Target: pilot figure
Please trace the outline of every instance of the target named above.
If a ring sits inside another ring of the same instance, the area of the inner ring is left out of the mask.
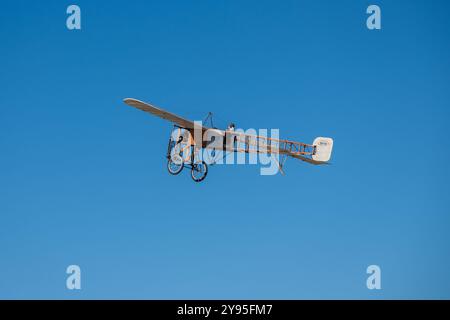
[[[234,132],[235,130],[235,125],[234,123],[230,123],[227,128],[226,131],[229,132]],[[227,139],[231,139],[227,137],[231,134],[228,133],[225,133],[224,142],[224,150],[226,150]],[[235,149],[236,145],[236,136],[232,135],[230,136],[233,138],[231,138],[233,142],[232,145]]]

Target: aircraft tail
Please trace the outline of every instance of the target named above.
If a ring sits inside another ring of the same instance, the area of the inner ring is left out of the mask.
[[[333,146],[333,139],[324,137],[318,137],[313,141],[313,146],[315,146],[315,151],[313,155],[312,156],[313,161],[326,162],[330,160]]]

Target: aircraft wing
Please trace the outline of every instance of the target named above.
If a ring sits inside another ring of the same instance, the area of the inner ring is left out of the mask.
[[[167,120],[181,127],[188,129],[194,129],[194,122],[183,118],[152,105],[133,98],[127,98],[123,101],[128,105],[134,107],[141,110],[152,114],[165,120]],[[204,130],[208,128],[202,127]]]

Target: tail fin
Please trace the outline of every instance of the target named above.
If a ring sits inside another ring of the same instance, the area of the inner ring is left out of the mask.
[[[329,138],[322,137],[318,137],[314,140],[313,144],[315,147],[315,151],[312,157],[313,160],[321,162],[326,162],[330,160],[333,146],[333,139]]]

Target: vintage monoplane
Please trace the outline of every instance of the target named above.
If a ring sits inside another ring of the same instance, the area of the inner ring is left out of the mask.
[[[191,168],[191,176],[194,181],[199,182],[205,179],[208,172],[208,165],[198,153],[203,149],[211,149],[213,155],[216,150],[227,152],[256,153],[277,154],[283,158],[277,163],[281,173],[285,161],[288,156],[301,160],[314,165],[327,164],[331,156],[334,141],[330,138],[318,137],[310,144],[286,140],[282,140],[259,135],[254,135],[235,131],[233,124],[223,131],[214,127],[211,119],[211,127],[188,120],[147,103],[131,98],[127,98],[123,101],[128,105],[162,118],[173,123],[174,129],[169,139],[167,154],[167,167],[170,174],[175,175],[179,174],[185,166]],[[210,133],[215,138],[220,137],[222,141],[218,142],[217,139],[203,139],[205,133]],[[211,113],[207,116],[211,118]]]

